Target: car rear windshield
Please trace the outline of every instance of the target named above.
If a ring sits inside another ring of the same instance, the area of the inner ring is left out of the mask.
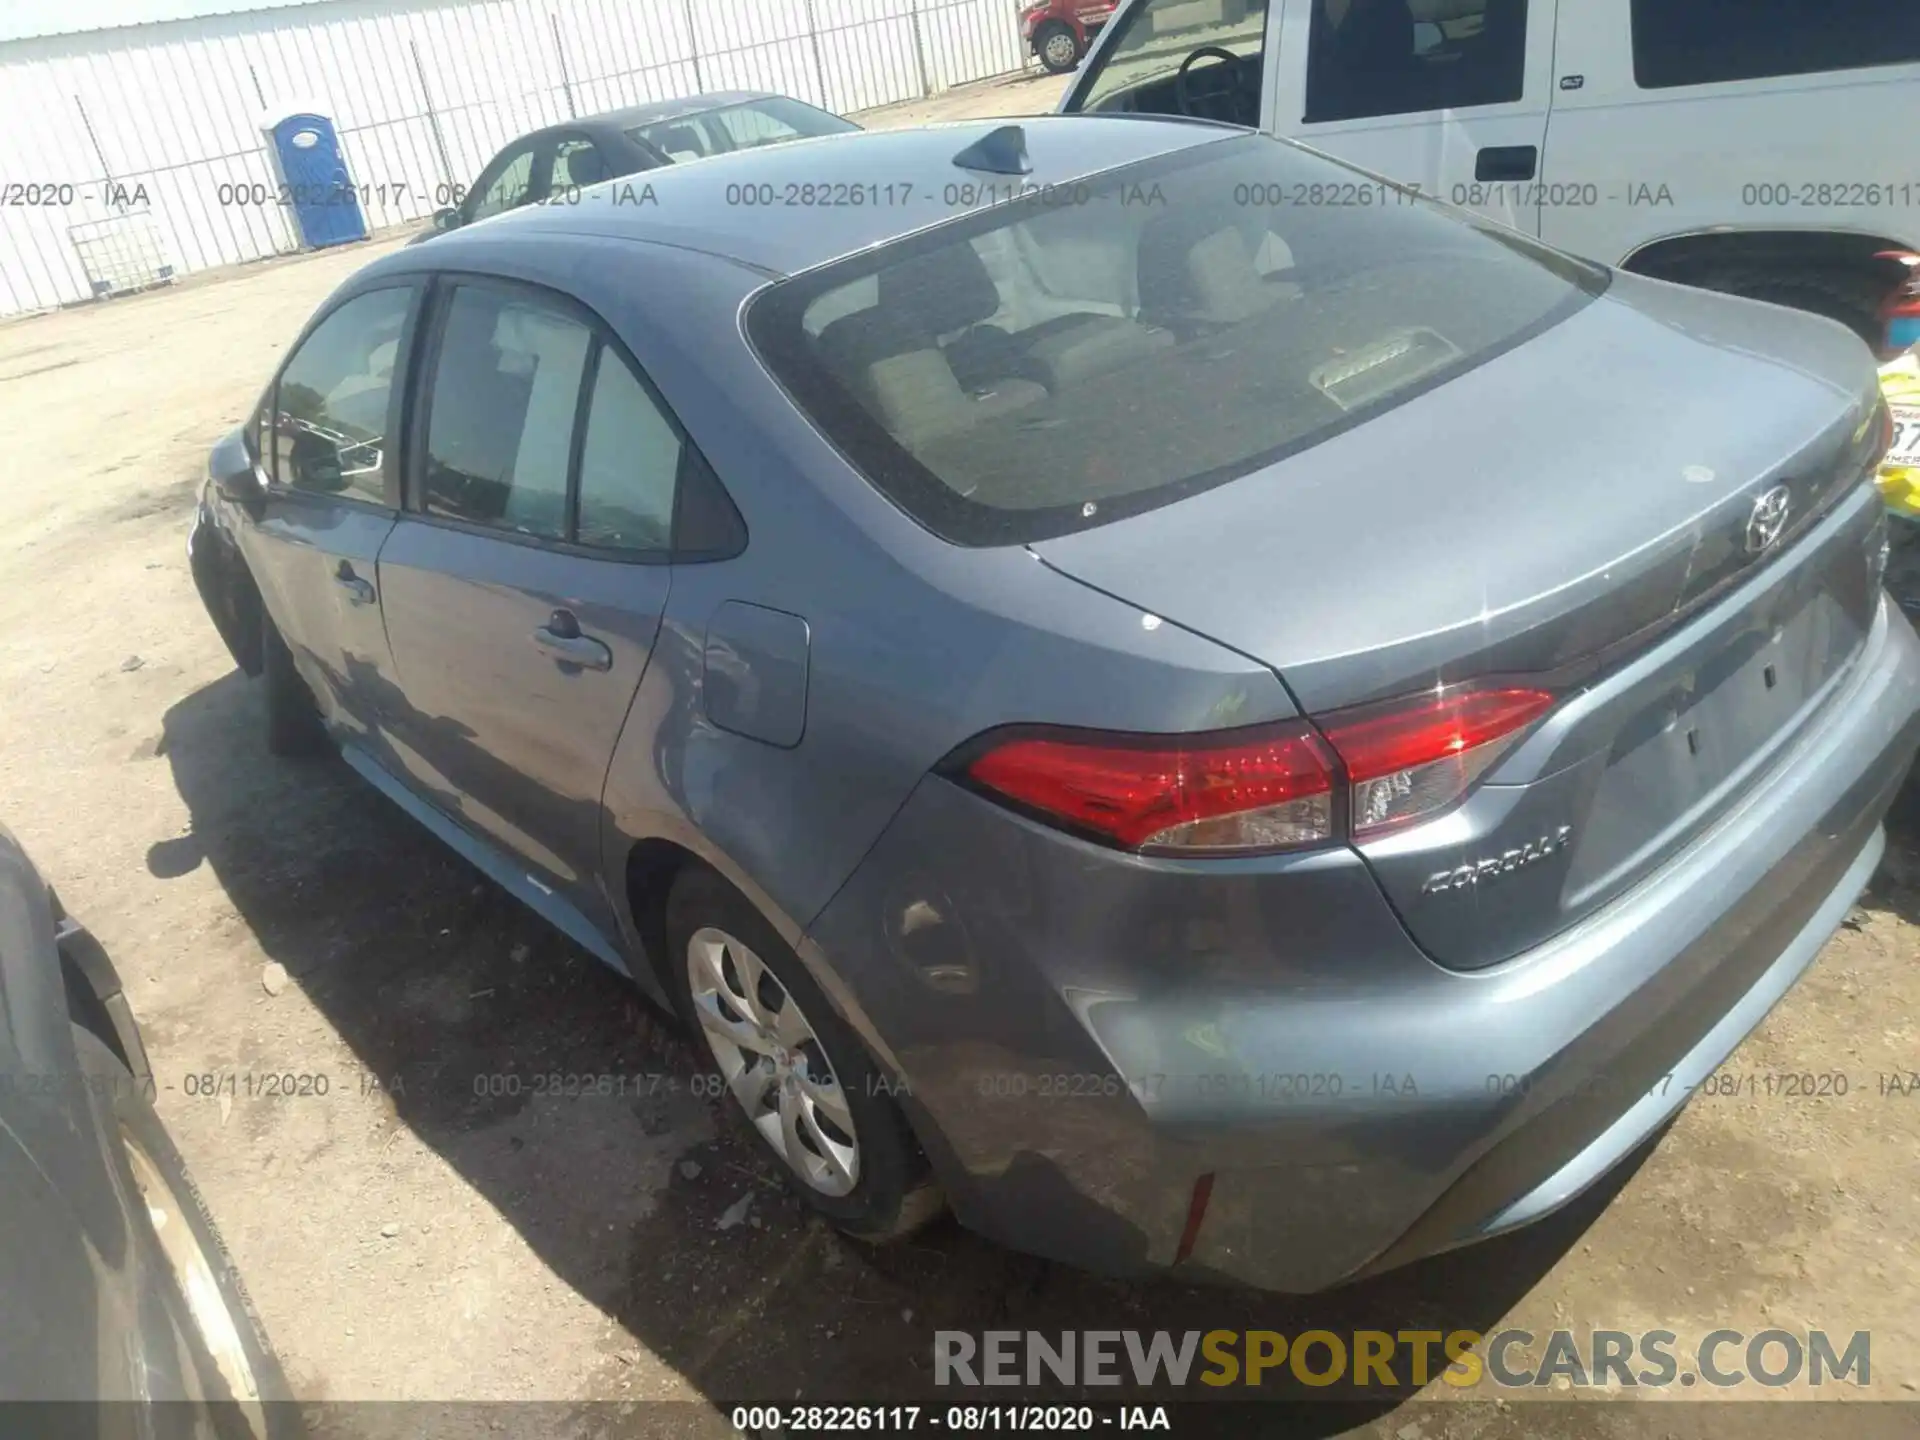
[[[764,363],[826,436],[893,502],[937,534],[964,546],[1031,542],[1134,515],[1252,472],[1437,386],[1564,319],[1604,289],[1609,273],[1267,136],[1234,136],[1068,186],[1043,189],[955,170],[946,199],[968,204],[967,188],[998,202],[888,246],[773,284],[751,306],[747,330]],[[1364,504],[1366,476],[1355,476],[1357,505]]]

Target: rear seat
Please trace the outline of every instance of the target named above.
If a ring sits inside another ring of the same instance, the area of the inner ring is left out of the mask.
[[[1001,309],[1002,300],[983,259],[971,244],[957,244],[920,256],[881,273],[879,284],[880,305],[922,306],[931,286],[958,298],[951,308],[943,307],[942,319],[960,322],[937,332],[948,337],[944,349],[964,383],[1014,376],[1055,390],[1128,364],[1173,341],[1171,337],[1117,316],[1094,314],[1060,316],[1015,333],[988,323]]]

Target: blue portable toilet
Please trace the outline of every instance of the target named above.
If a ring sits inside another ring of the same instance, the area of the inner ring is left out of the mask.
[[[303,110],[270,119],[262,124],[281,199],[290,211],[302,245],[318,248],[367,239],[369,231],[359,199],[348,171],[337,131],[329,117]]]

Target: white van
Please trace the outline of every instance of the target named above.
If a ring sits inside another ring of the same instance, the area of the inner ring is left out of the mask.
[[[1920,0],[1127,0],[1089,54],[1061,106],[1063,111],[1171,113],[1262,127],[1610,265],[1826,313],[1876,342],[1880,301],[1905,277],[1903,265],[1874,258],[1882,251],[1920,249]],[[1285,203],[1378,203],[1366,186],[1345,195],[1281,197]]]

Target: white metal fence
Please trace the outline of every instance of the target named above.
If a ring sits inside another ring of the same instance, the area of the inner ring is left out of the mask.
[[[296,106],[330,116],[339,129],[352,181],[373,230],[421,219],[452,198],[510,138],[532,128],[648,100],[722,89],[774,90],[846,114],[1021,68],[1015,0],[333,0],[324,3],[0,46],[0,315],[51,308],[153,279],[297,250],[300,242],[281,204],[261,116]]]

